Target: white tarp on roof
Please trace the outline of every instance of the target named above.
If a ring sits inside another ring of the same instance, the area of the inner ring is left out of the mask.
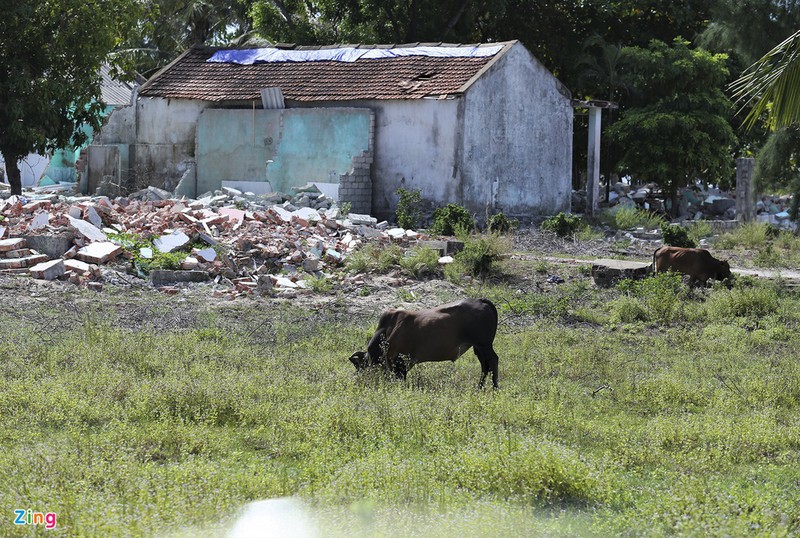
[[[377,59],[410,56],[444,57],[453,58],[485,57],[493,56],[502,49],[504,45],[494,45],[490,46],[476,46],[454,47],[426,46],[388,49],[381,48],[367,49],[348,47],[330,49],[308,50],[286,50],[274,48],[242,49],[229,49],[216,52],[206,61],[216,63],[233,63],[247,65],[258,63],[301,62],[324,61],[353,62],[360,59]]]

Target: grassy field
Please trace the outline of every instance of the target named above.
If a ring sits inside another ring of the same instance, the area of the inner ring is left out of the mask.
[[[467,288],[463,294],[492,298],[500,309],[501,327],[495,347],[500,357],[500,390],[475,390],[481,367],[471,351],[454,364],[420,364],[403,384],[374,372],[357,375],[346,357],[364,346],[380,311],[409,297],[406,290],[364,312],[353,310],[348,297],[330,296],[320,303],[262,300],[210,305],[200,296],[181,299],[144,291],[56,292],[20,306],[13,303],[27,291],[7,286],[0,330],[0,502],[7,514],[0,521],[0,535],[95,536],[222,536],[248,501],[287,496],[299,497],[322,536],[603,536],[614,535],[779,536],[800,535],[800,296],[782,283],[740,279],[735,287],[691,291],[670,274],[609,290],[595,289],[584,267],[564,272],[565,284],[524,288],[503,284]],[[57,528],[13,525],[16,508],[58,513]],[[514,271],[533,274],[543,267],[518,265]]]

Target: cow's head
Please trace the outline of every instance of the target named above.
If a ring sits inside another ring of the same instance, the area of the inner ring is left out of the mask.
[[[362,351],[357,351],[348,358],[353,364],[357,370],[361,370],[365,368],[369,365],[369,358],[366,352]]]
[[[716,280],[725,280],[730,278],[732,274],[730,268],[729,262],[727,260],[719,262],[717,270]]]

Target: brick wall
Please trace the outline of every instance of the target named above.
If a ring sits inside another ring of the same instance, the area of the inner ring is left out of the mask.
[[[372,195],[373,189],[371,171],[373,160],[375,118],[373,113],[370,121],[369,150],[353,158],[351,170],[347,173],[339,176],[339,204],[349,202],[353,213],[372,214]]]

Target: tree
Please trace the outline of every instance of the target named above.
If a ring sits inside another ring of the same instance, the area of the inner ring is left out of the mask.
[[[725,54],[712,54],[701,49],[691,49],[687,41],[676,39],[671,47],[661,41],[653,41],[648,48],[624,47],[622,60],[623,74],[630,88],[630,103],[623,116],[607,132],[622,147],[621,170],[640,178],[655,182],[669,194],[674,214],[677,210],[677,193],[679,188],[699,179],[713,183],[728,181],[732,170],[732,157],[730,150],[736,139],[728,119],[730,102],[721,89],[727,77]]]
[[[252,6],[253,0],[143,0],[144,4],[144,15],[134,30],[126,36],[123,53],[133,60],[137,71],[145,75],[150,75],[168,63],[185,50],[194,45],[222,45],[247,38],[253,31],[252,20],[249,13]]]
[[[490,0],[442,0],[438,2],[427,2],[419,0],[255,0],[252,11],[255,25],[261,35],[272,41],[303,44],[358,43],[400,43],[424,41],[473,41],[477,36],[475,29],[475,20],[478,15],[492,6]]]
[[[750,108],[745,121],[746,128],[753,128],[763,116],[769,129],[775,130],[759,153],[755,177],[759,186],[789,187],[794,193],[790,215],[795,221],[800,213],[800,155],[796,149],[800,138],[797,125],[800,120],[800,61],[797,56],[800,51],[800,30],[775,47],[753,64],[731,85],[738,105]]]
[[[21,194],[21,178],[16,163],[30,152],[43,152],[68,145],[79,146],[87,137],[80,128],[83,123],[99,129],[103,110],[100,102],[100,68],[119,41],[119,37],[135,24],[138,11],[136,0],[16,0],[5,7],[0,22],[0,150],[7,165],[7,172],[12,193]]]

